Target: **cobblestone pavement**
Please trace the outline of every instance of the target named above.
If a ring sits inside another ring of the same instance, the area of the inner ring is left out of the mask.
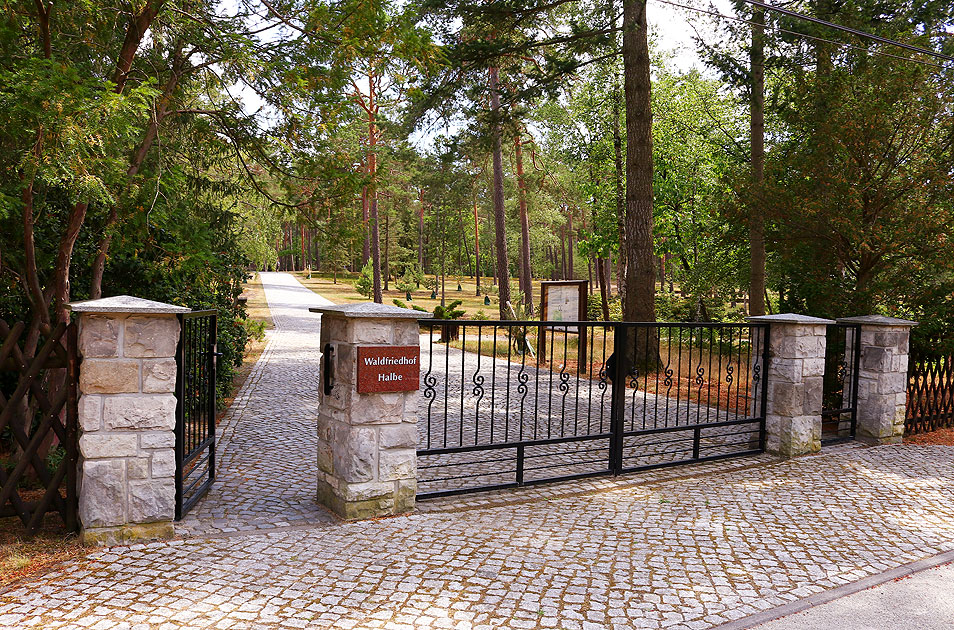
[[[954,549],[954,447],[899,446],[851,448],[779,463],[765,456],[716,465],[712,463],[647,474],[433,502],[430,508],[405,517],[189,539],[107,550],[0,593],[0,628],[188,629],[193,628],[570,628],[707,628],[828,589],[912,561]]]
[[[329,522],[330,516],[316,504],[316,480],[317,440],[316,425],[318,397],[319,335],[320,315],[308,313],[308,307],[331,303],[306,288],[291,275],[283,273],[261,273],[261,280],[276,329],[267,332],[266,348],[220,424],[217,449],[217,478],[209,492],[176,527],[177,533],[188,535],[272,528],[298,524]]]

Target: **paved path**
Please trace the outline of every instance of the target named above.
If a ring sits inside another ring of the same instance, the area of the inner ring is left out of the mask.
[[[756,458],[754,466],[730,469],[710,464],[668,471],[673,477],[639,475],[587,484],[566,484],[432,505],[416,515],[347,524],[336,523],[111,549],[0,593],[0,628],[188,629],[193,628],[481,628],[565,628],[570,629],[707,628],[826,590],[915,560],[954,549],[954,447],[894,446],[849,450],[784,462]]]
[[[217,478],[210,491],[177,526],[178,533],[192,535],[272,528],[297,524],[330,522],[330,516],[316,504],[317,433],[318,377],[320,349],[319,330],[320,316],[309,312],[308,307],[332,303],[303,286],[293,275],[285,273],[261,273],[261,280],[275,326],[274,330],[268,331],[266,348],[219,426]]]

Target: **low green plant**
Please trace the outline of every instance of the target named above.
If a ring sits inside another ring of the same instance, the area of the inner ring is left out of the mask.
[[[373,271],[372,262],[369,260],[362,269],[359,276],[353,285],[356,291],[361,295],[371,300],[373,293]]]
[[[416,264],[406,266],[403,274],[395,282],[395,287],[400,291],[409,294],[420,286],[424,279],[424,274]]]
[[[257,341],[261,341],[265,338],[266,323],[265,321],[250,319],[242,319],[242,324],[247,334],[248,338],[254,339]]]
[[[435,319],[447,320],[458,319],[467,313],[463,310],[458,308],[462,303],[462,300],[454,300],[445,306],[441,305],[435,306],[434,313]]]

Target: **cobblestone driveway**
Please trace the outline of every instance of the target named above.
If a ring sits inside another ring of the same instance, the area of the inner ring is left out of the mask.
[[[954,548],[954,448],[901,446],[841,449],[782,463],[766,456],[513,491],[423,502],[415,515],[355,523],[340,523],[315,506],[313,489],[316,321],[300,307],[318,302],[289,275],[263,277],[278,330],[225,422],[219,482],[185,522],[187,539],[106,550],[0,593],[0,628],[188,629],[193,628],[384,628],[394,630],[425,628],[566,628],[570,629],[707,628]]]
[[[320,316],[309,312],[308,307],[332,303],[306,288],[291,275],[284,273],[261,273],[262,283],[275,327],[268,335],[266,348],[219,426],[217,478],[210,491],[177,526],[177,532],[191,535],[271,528],[304,523],[329,522],[330,516],[316,504],[317,414],[318,396],[317,382],[320,351],[319,328]]]
[[[445,503],[430,503],[417,515],[350,524],[332,524],[113,549],[0,594],[0,628],[394,628],[707,628],[954,547],[954,448],[894,446],[852,450],[779,463],[756,457],[756,464],[725,470],[711,464],[683,469],[684,478],[644,475],[586,484],[567,484]]]

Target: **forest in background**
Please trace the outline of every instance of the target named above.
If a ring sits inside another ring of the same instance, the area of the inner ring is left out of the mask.
[[[829,317],[877,312],[915,318],[940,331],[954,322],[951,236],[954,219],[954,147],[952,2],[804,0],[786,8],[914,47],[927,54],[738,1],[724,14],[705,4],[685,13],[686,25],[707,24],[696,43],[708,71],[681,71],[648,28],[644,1],[425,0],[401,3],[378,0],[2,0],[0,26],[0,319],[26,321],[28,356],[52,323],[68,319],[68,301],[124,293],[199,308],[218,308],[223,385],[241,360],[247,334],[239,293],[249,269],[309,269],[332,274],[365,270],[370,298],[381,301],[383,289],[477,274],[506,319],[508,300],[530,312],[535,302],[530,277],[592,279],[604,317],[712,319],[724,316],[732,299],[748,294],[750,314],[775,309]]]

